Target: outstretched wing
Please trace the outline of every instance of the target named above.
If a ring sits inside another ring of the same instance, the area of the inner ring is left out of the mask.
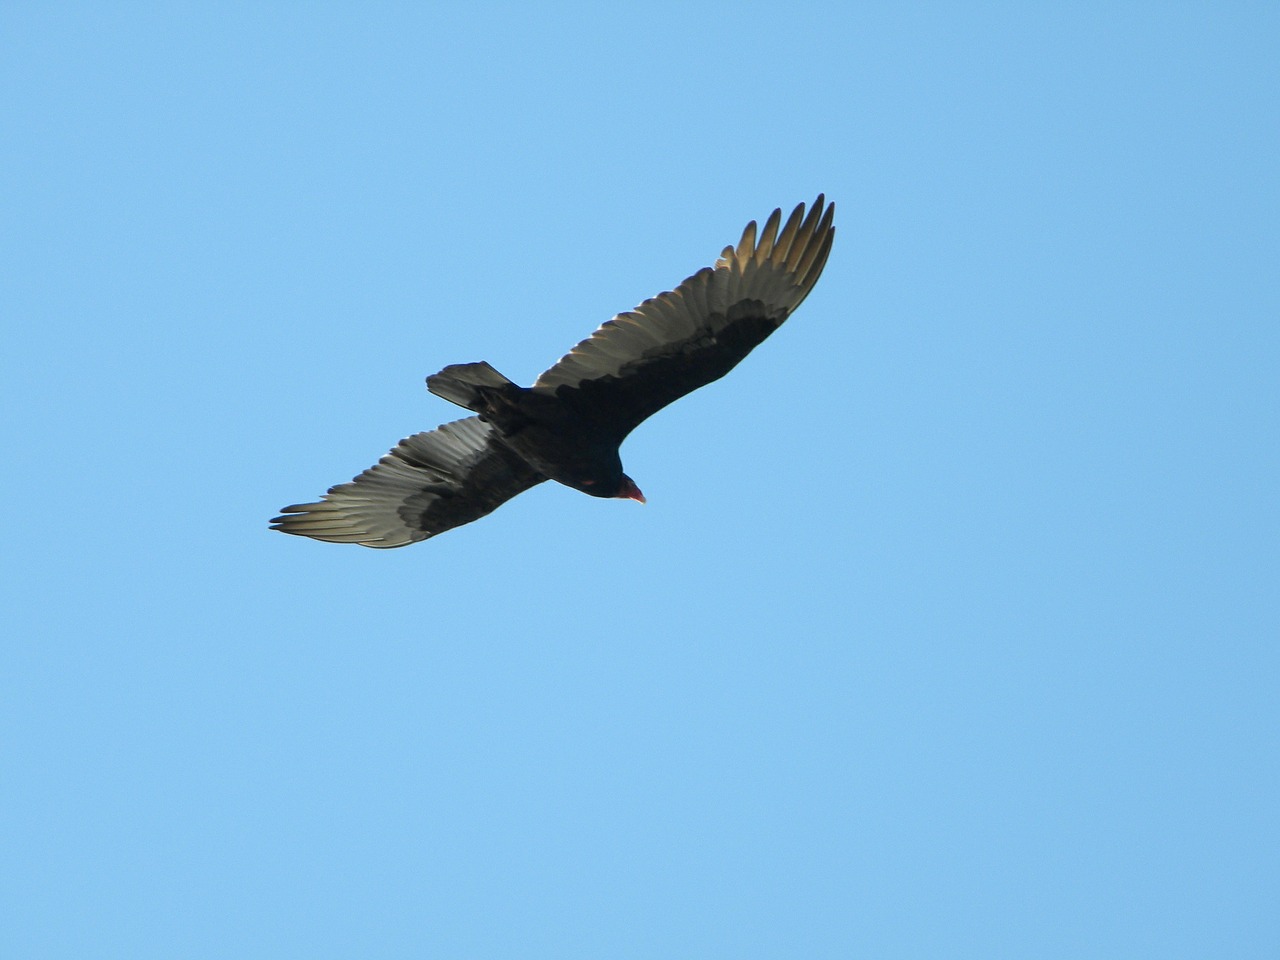
[[[820,194],[806,216],[804,204],[798,205],[780,231],[781,211],[774,209],[757,241],[755,220],[748,224],[736,247],[727,247],[713,268],[704,268],[677,286],[606,322],[539,377],[531,389],[555,395],[590,417],[603,433],[619,441],[644,419],[680,397],[724,375],[780,325],[805,299],[821,274],[832,245],[834,204],[825,205]]]
[[[546,479],[498,439],[490,425],[473,416],[403,439],[393,450],[351,482],[332,487],[320,502],[287,506],[272,522],[272,529],[331,542],[356,543],[367,547],[390,548],[418,542],[486,515],[511,498]]]

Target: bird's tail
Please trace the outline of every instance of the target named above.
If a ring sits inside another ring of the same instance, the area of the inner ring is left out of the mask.
[[[442,398],[478,413],[485,413],[489,404],[484,392],[494,389],[500,390],[516,385],[486,362],[449,365],[438,373],[428,377],[426,382],[430,392]]]

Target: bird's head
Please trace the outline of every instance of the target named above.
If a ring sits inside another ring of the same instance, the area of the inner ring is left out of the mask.
[[[643,503],[647,502],[645,497],[633,480],[625,474],[619,472],[612,477],[605,479],[593,477],[585,477],[563,480],[562,481],[589,495],[602,498],[630,499]]]
[[[621,480],[621,484],[613,497],[623,499],[631,499],[641,503],[645,503],[646,499],[643,494],[633,480],[623,473]]]

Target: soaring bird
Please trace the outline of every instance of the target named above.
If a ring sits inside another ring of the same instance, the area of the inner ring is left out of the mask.
[[[774,210],[757,236],[757,222],[749,222],[736,246],[727,246],[713,267],[703,268],[675,287],[606,322],[536,379],[530,388],[518,386],[485,362],[450,365],[426,379],[429,391],[477,414],[404,439],[375,465],[349,482],[332,487],[319,502],[286,506],[271,523],[274,530],[321,540],[381,548],[406,546],[478,519],[514,497],[549,478],[596,497],[646,500],[634,481],[624,473],[618,447],[638,424],[671,402],[725,375],[781,324],[806,298],[824,269],[834,238],[834,207],[820,194],[808,211],[800,203],[782,225],[780,208]]]

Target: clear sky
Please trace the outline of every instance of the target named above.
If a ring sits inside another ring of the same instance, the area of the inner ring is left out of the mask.
[[[1280,469],[1280,9],[1274,4],[112,4],[5,3],[0,13],[0,108],[4,635],[0,651],[0,955],[17,958],[1073,958],[1280,957]],[[365,469],[400,438],[460,415],[422,383],[446,363],[485,360],[525,384],[603,320],[708,265],[744,224],[826,191],[840,232],[822,281],[795,317],[726,379],[658,414],[622,450],[649,504],[594,499],[547,483],[477,523],[404,550],[372,551],[270,533],[269,517]]]

